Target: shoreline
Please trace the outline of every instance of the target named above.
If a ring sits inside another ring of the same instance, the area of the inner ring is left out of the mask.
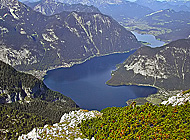
[[[47,72],[53,70],[61,68],[69,68],[75,66],[73,65],[78,65],[86,62],[87,61],[93,59],[91,58],[100,57],[116,54],[120,54],[127,53],[134,51],[135,51],[139,48],[135,48],[127,51],[119,52],[120,51],[106,54],[100,54],[91,56],[82,61],[78,61],[74,62],[70,61],[72,62],[66,63],[64,61],[64,64],[59,66],[54,66],[54,67],[52,66],[45,70],[36,70],[24,71],[20,71],[22,72],[30,74],[43,81],[45,76],[46,74],[47,76]]]
[[[149,95],[146,97],[141,97],[133,99],[130,99],[126,101],[126,104],[129,105],[133,102],[135,101],[137,104],[138,105],[144,105],[144,103],[148,102],[154,104],[154,105],[158,105],[169,98],[181,92],[181,90],[167,90],[163,88],[158,87],[154,85],[146,84],[129,83],[117,84],[114,85],[114,84],[109,83],[109,80],[105,83],[109,86],[115,87],[124,86],[136,86],[149,87],[156,88],[157,92]]]

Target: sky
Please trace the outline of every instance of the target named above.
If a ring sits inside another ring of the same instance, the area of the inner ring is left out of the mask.
[[[137,0],[127,0],[133,2]],[[163,0],[157,0],[160,1],[165,1]]]

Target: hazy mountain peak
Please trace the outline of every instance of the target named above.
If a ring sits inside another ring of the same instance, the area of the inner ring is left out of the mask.
[[[4,7],[11,9],[17,9],[18,6],[19,8],[19,4],[18,0],[0,0],[0,6],[2,10]]]
[[[40,12],[45,15],[52,15],[60,13],[64,11],[72,12],[73,11],[79,12],[96,13],[100,13],[100,11],[95,7],[91,5],[91,6],[80,4],[82,3],[76,4],[72,4],[57,2],[54,0],[43,0],[35,6],[33,8],[35,11]]]
[[[124,0],[71,0],[73,1],[69,0],[57,0],[60,2],[72,4],[76,4],[81,3],[81,4],[90,5],[101,6],[103,4],[120,4],[124,2]]]

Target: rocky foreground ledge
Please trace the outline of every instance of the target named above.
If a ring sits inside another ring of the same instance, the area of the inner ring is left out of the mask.
[[[40,128],[35,128],[30,132],[28,134],[24,134],[17,139],[19,140],[27,140],[48,139],[73,139],[80,140],[84,139],[86,140],[80,130],[79,125],[82,121],[83,120],[89,119],[102,116],[102,113],[101,113],[97,111],[79,110],[77,111],[71,111],[68,115],[67,113],[62,116],[60,122],[55,124],[52,125],[54,126],[45,125],[44,127]]]

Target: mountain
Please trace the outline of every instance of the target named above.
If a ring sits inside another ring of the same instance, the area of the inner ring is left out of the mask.
[[[74,11],[78,12],[95,13],[100,13],[100,11],[96,8],[93,6],[89,6],[81,4],[71,4],[73,5],[68,4],[64,4],[59,2],[55,2],[54,0],[42,0],[33,7],[34,10],[48,16],[60,13],[64,11],[68,11],[70,12]]]
[[[136,0],[135,2],[140,5],[148,7],[153,10],[156,11],[170,9],[177,11],[175,12],[184,11],[189,11],[190,13],[190,1],[166,1],[150,0]]]
[[[142,6],[136,3],[127,1],[125,0],[59,0],[59,2],[73,4],[77,4],[79,3],[87,5],[92,5],[96,7],[104,14],[108,15],[112,17],[119,22],[123,21],[123,19],[134,18],[138,18],[150,13],[154,11],[149,8],[144,6]]]
[[[168,43],[175,40],[180,39],[189,38],[190,34],[190,12],[181,11],[179,12],[175,12],[174,10],[169,9],[165,10],[162,10],[158,11],[148,14],[142,18],[130,20],[125,20],[122,24],[124,27],[131,31],[133,31],[137,32],[141,34],[152,34],[157,37],[156,38]]]
[[[149,8],[144,6],[142,6],[133,2],[131,2],[123,0],[121,4],[116,4],[108,3],[104,5],[102,5],[99,7],[98,8],[101,12],[107,15],[110,15],[111,16],[119,22],[121,22],[125,20],[128,20],[130,18],[140,18],[144,16],[153,12],[154,11]]]
[[[59,93],[52,91],[46,87],[44,83],[40,80],[29,74],[22,73],[17,71],[9,65],[1,61],[0,62],[0,77],[1,75],[0,84],[0,104],[11,103],[19,101],[20,102],[30,102],[30,100],[37,98],[38,98],[45,101],[50,101],[52,102],[56,100],[58,101],[59,100],[65,104],[66,105],[72,104],[71,105],[71,106],[75,106],[76,104],[69,98]]]
[[[22,73],[17,71],[9,65],[1,61],[0,62],[0,77],[1,75],[0,84],[0,104],[13,103],[19,102],[23,104],[33,102],[33,100],[38,101],[43,100],[41,101],[48,102],[60,102],[60,104],[65,106],[67,108],[71,108],[77,106],[71,99],[61,94],[62,93],[55,92],[46,87],[44,83],[40,80],[29,74]]]
[[[123,0],[58,0],[59,2],[73,4],[78,4],[79,3],[87,5],[94,5],[96,7],[100,7],[101,5],[110,4],[119,4],[117,5],[124,3],[122,2],[126,2]]]
[[[24,3],[26,5],[30,7],[33,9],[34,7],[40,3],[40,1],[32,2],[31,1],[23,1],[22,3]],[[20,1],[21,2],[21,1]]]
[[[190,34],[190,12],[183,12],[185,11],[176,12],[173,10],[162,10],[154,13],[152,13],[148,15],[144,18],[142,19],[145,20],[148,24],[149,26],[159,28],[166,29],[169,31],[166,31],[157,36],[159,38],[167,40],[173,40],[188,38]],[[155,31],[154,29],[153,33]]]
[[[52,121],[59,120],[60,114],[67,112],[71,110],[76,109],[76,107],[78,107],[74,101],[58,92],[55,92],[46,87],[44,83],[40,80],[29,74],[22,73],[17,71],[9,65],[4,63],[5,62],[0,61],[0,78],[1,76],[0,83],[0,104],[5,104],[16,110],[23,111],[21,112],[34,113],[43,116],[43,117],[51,119]]]
[[[118,67],[117,70],[112,73],[112,77],[107,83],[110,85],[145,85],[157,87],[159,89],[164,89],[168,91],[185,90],[189,89],[190,85],[189,79],[190,75],[190,39],[184,39],[180,40],[174,41],[167,45],[157,48],[143,47],[137,50],[135,53],[125,60],[125,62]]]
[[[15,0],[13,1],[7,0],[1,1],[1,5],[0,14],[1,18],[0,23],[1,28],[0,47],[0,60],[1,60],[21,71],[27,71],[35,75],[35,71],[38,77],[43,77],[46,71],[52,69],[60,67],[68,67],[76,64],[81,63],[90,58],[97,56],[120,52],[128,51],[140,47],[140,45],[135,36],[110,17],[99,13],[73,12],[64,12],[51,16],[46,16],[38,12],[33,11],[32,9],[21,3]]]

